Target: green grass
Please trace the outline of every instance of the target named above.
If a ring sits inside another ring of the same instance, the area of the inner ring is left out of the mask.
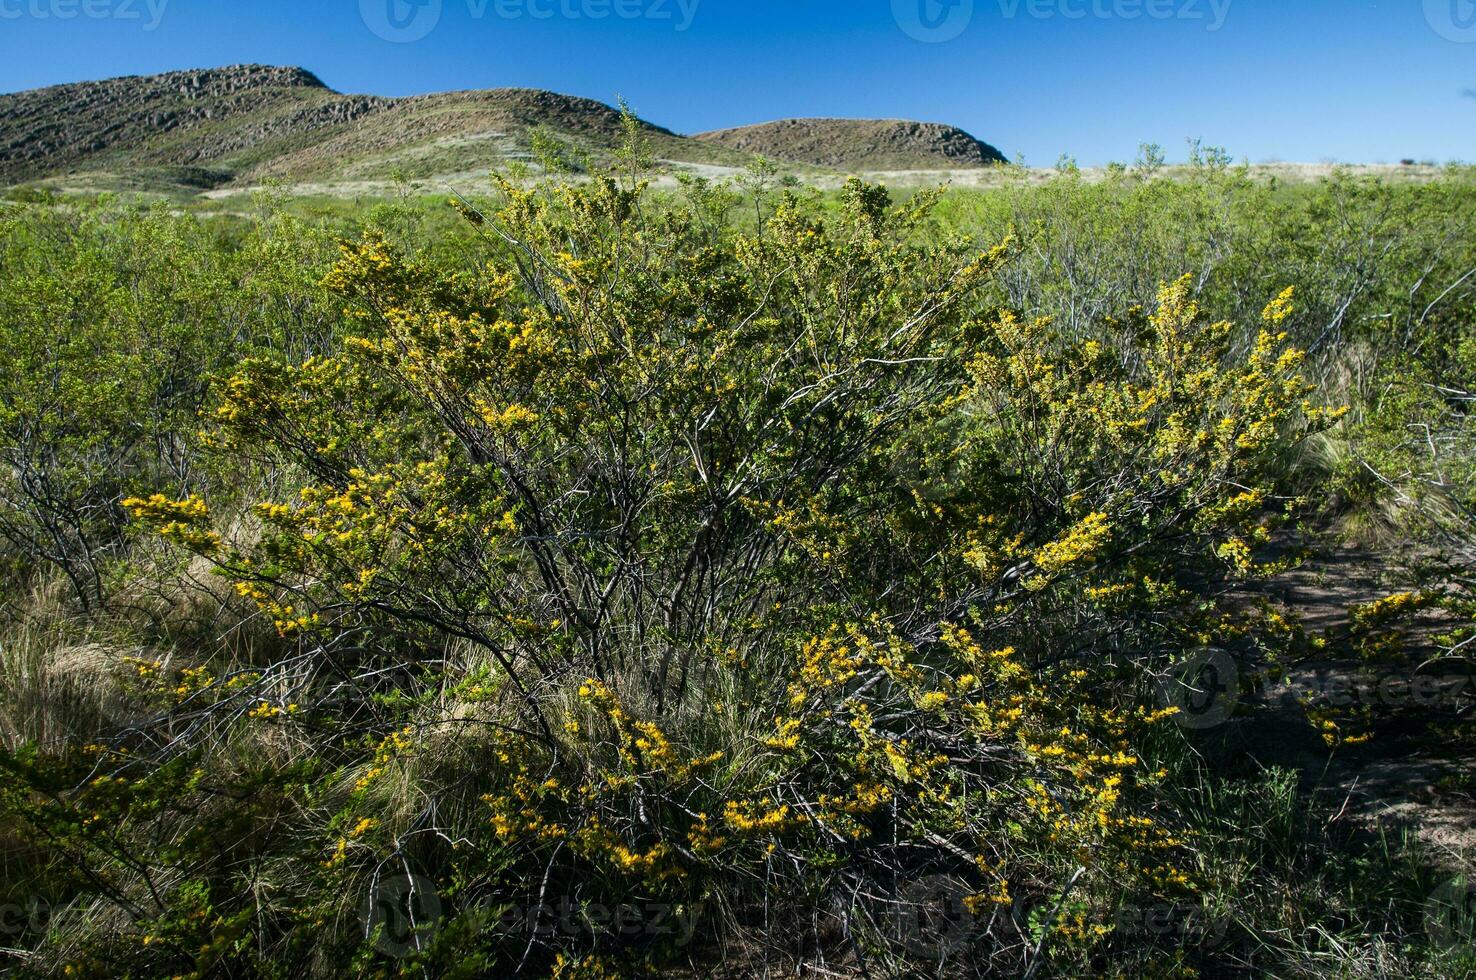
[[[452,205],[434,175],[477,166],[481,150],[417,140],[355,158],[407,169],[396,194],[351,197],[281,188],[217,199],[199,195],[219,174],[174,166],[71,178],[71,194],[12,188],[0,202],[0,419],[7,456],[0,474],[0,905],[49,904],[50,924],[0,941],[20,975],[473,975],[535,967],[541,975],[660,975],[742,976],[802,962],[846,976],[968,976],[988,970],[1049,976],[1466,976],[1476,965],[1471,935],[1429,929],[1429,902],[1456,869],[1414,833],[1352,820],[1305,769],[1169,723],[1115,729],[1114,715],[1158,706],[1156,678],[1210,636],[1242,657],[1247,693],[1283,665],[1324,658],[1347,670],[1410,671],[1470,636],[1471,447],[1460,392],[1475,388],[1476,182],[1470,170],[1275,182],[1213,160],[1152,175],[1001,172],[990,188],[817,190],[774,170],[730,184],[632,191],[579,173],[562,189],[484,186]],[[1318,644],[1249,601],[1260,586],[1225,545],[1264,527],[1354,527],[1379,520],[1380,563],[1450,554],[1405,571],[1444,593],[1438,646],[1398,648],[1402,618]],[[606,905],[663,903],[703,914],[697,943],[594,941],[584,934],[515,942],[484,927],[495,911],[527,905],[543,889]],[[364,942],[359,912],[381,878],[409,867],[436,888],[441,945],[417,959]],[[1014,904],[990,904],[965,956],[935,924],[899,937],[906,881],[961,879],[981,894],[998,886],[1002,874]],[[1304,351],[1309,405],[1347,404],[1348,416],[1298,443],[1301,396],[1269,408],[1294,366],[1253,366],[1266,322]],[[1162,858],[1091,821],[1069,834],[1050,822],[1086,815],[1117,785],[1120,808],[1175,837]],[[889,805],[859,810],[857,839],[783,821],[875,784],[887,787]],[[1232,423],[1269,417],[1282,435],[1219,451],[1189,436],[1223,407]],[[1125,762],[1123,783],[1054,760],[1062,728]],[[1004,706],[1013,691],[1027,719],[1016,729],[973,728],[962,701]],[[1457,756],[1469,743],[1457,720],[1431,712],[1424,744]],[[958,269],[1009,238],[990,275]],[[1442,486],[1412,425],[1440,440]],[[1408,717],[1337,718],[1386,735]],[[1263,320],[1266,304],[1291,285],[1294,313]],[[973,631],[981,650],[940,634],[939,621]],[[414,519],[386,537],[379,518],[401,508]],[[396,491],[365,489],[364,473],[393,474]],[[1136,384],[1160,407],[1113,400]],[[914,773],[934,753],[945,779]],[[1186,392],[1163,364],[1194,374]]]

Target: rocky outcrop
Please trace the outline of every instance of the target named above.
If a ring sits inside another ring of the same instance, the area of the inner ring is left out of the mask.
[[[791,119],[700,134],[695,138],[746,153],[763,155],[780,161],[847,170],[888,170],[978,168],[1006,162],[1004,156],[994,147],[951,125],[901,120]]]
[[[610,157],[626,136],[620,111],[597,101],[537,89],[501,88],[395,98],[337,93],[304,68],[240,65],[62,85],[0,96],[0,185],[75,175],[84,187],[93,177],[134,179],[142,173],[185,189],[273,179],[301,182],[381,180],[393,172],[417,179],[485,172],[512,160],[528,162],[539,159],[534,133],[546,134],[573,151],[565,163]],[[846,170],[931,169],[981,167],[1004,160],[998,151],[953,126],[894,120],[797,119],[685,137],[642,121],[637,123],[656,158],[680,165],[746,166],[757,153],[785,162]]]
[[[369,97],[345,97],[331,91],[315,75],[301,68],[243,65],[55,86],[0,96],[0,181],[24,180],[88,166],[114,156],[137,155],[139,162],[184,165],[211,161],[271,139],[350,121],[388,105],[392,100]],[[210,129],[208,138],[190,139],[191,132]]]

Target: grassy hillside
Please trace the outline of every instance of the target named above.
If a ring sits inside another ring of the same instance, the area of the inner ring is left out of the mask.
[[[540,90],[508,88],[396,98],[336,93],[304,69],[245,65],[56,86],[0,96],[0,185],[30,182],[65,190],[125,190],[185,197],[213,189],[251,187],[267,181],[327,187],[385,186],[393,177],[446,180],[480,176],[513,162],[536,165],[550,155],[575,171],[606,164],[623,137],[621,113],[604,103]],[[795,173],[822,178],[825,172],[970,170],[1004,162],[997,149],[952,126],[896,120],[797,119],[685,137],[643,120],[636,123],[656,160],[666,167],[712,174],[747,166],[759,154]]]
[[[399,99],[335,93],[306,70],[251,65],[71,84],[0,96],[0,184],[46,180],[51,186],[184,190],[259,183],[264,180],[337,182],[387,179],[395,173],[424,178],[486,173],[509,162],[534,160],[538,143],[562,155],[575,167],[607,162],[624,134],[620,112],[599,102],[530,89],[501,89],[440,94]],[[684,138],[646,122],[636,123],[658,160],[677,165],[744,165],[746,154]]]
[[[259,155],[266,158],[243,173],[252,180],[268,177],[303,180],[372,179],[397,170],[414,177],[484,174],[493,164],[510,160],[533,160],[535,133],[559,142],[567,163],[579,166],[581,157],[604,163],[625,134],[620,112],[602,103],[534,89],[498,89],[438,94],[395,100],[378,112],[358,122],[318,134],[299,148],[269,147]],[[747,156],[683,138],[655,125],[640,123],[640,131],[657,159],[671,163],[743,166]]]

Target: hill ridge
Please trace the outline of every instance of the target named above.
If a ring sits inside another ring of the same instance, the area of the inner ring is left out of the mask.
[[[340,93],[305,67],[241,64],[61,84],[0,95],[0,185],[37,181],[174,192],[275,180],[303,183],[351,184],[401,174],[415,179],[479,175],[512,161],[536,162],[539,133],[570,152],[561,155],[577,169],[582,161],[608,159],[625,134],[620,110],[593,99],[529,87],[472,89],[398,97]],[[957,127],[903,120],[785,120],[687,137],[645,120],[637,121],[658,160],[681,169],[741,168],[759,154],[800,167],[834,167],[875,170],[981,166],[1004,158]]]
[[[693,139],[782,160],[816,166],[879,170],[983,167],[1007,162],[1001,151],[957,127],[941,123],[892,118],[796,117],[696,134]]]

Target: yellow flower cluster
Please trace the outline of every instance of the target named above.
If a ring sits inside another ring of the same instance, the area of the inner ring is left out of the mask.
[[[1099,512],[1090,514],[1075,525],[1061,538],[1037,549],[1031,557],[1040,574],[1027,583],[1027,587],[1034,589],[1044,588],[1048,581],[1048,577],[1096,559],[1111,536],[1111,527],[1105,514]]]
[[[1431,592],[1417,591],[1407,591],[1355,606],[1351,611],[1351,616],[1354,627],[1361,630],[1369,630],[1427,608],[1434,600],[1435,596]]]
[[[735,832],[749,836],[768,835],[780,835],[809,823],[809,818],[803,814],[793,812],[788,805],[768,806],[763,804],[729,801],[725,805],[723,821]]]
[[[209,528],[209,512],[205,501],[195,494],[180,500],[172,500],[161,494],[154,494],[147,498],[127,498],[121,504],[135,519],[152,525],[159,534],[169,540],[203,554],[213,554],[221,548],[221,536]]]

